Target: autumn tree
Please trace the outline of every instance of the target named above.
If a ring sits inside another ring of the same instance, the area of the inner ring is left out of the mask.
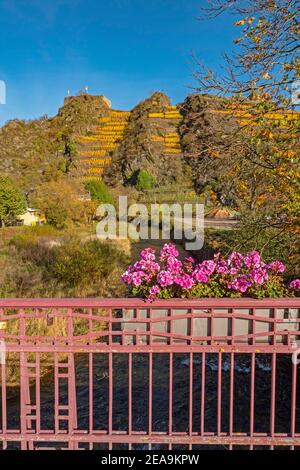
[[[56,181],[50,181],[39,186],[32,198],[36,207],[44,212],[48,223],[58,228],[64,228],[68,223],[83,224],[89,222],[97,206],[86,198],[86,194],[80,185],[72,181],[62,178]]]
[[[225,56],[225,72],[219,75],[199,62],[196,74],[199,93],[213,94],[217,100],[223,100],[218,109],[212,110],[219,118],[214,124],[214,139],[201,148],[198,154],[193,156],[195,172],[199,175],[204,173],[217,183],[217,189],[222,189],[226,199],[232,201],[242,210],[242,217],[247,220],[245,236],[252,234],[254,245],[258,237],[265,233],[265,245],[272,229],[272,241],[278,237],[279,244],[287,232],[293,233],[296,241],[299,231],[300,188],[299,183],[300,118],[297,109],[297,98],[295,91],[300,74],[299,41],[300,29],[298,0],[247,0],[243,2],[235,0],[212,0],[203,12],[203,18],[211,20],[227,11],[233,14],[239,35],[235,41],[235,52]],[[298,248],[295,244],[291,258],[296,257]],[[249,230],[250,221],[255,230]],[[200,119],[196,112],[195,120]]]

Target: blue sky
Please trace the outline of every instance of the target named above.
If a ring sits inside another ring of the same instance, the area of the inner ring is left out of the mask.
[[[0,0],[0,79],[7,83],[7,105],[0,105],[0,125],[12,118],[35,118],[45,114],[54,115],[62,104],[68,89],[74,94],[88,84],[91,94],[103,94],[112,100],[114,108],[129,109],[156,90],[161,90],[168,94],[174,103],[182,101],[195,85],[192,77],[193,65],[191,56],[194,54],[212,68],[218,69],[222,61],[222,53],[232,47],[232,40],[238,34],[232,26],[233,18],[224,16],[212,22],[197,21],[201,8],[207,3],[203,0]]]

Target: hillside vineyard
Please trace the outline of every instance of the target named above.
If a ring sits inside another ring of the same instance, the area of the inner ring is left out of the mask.
[[[250,105],[246,103],[238,103],[208,95],[189,95],[183,103],[172,105],[168,96],[156,91],[153,95],[141,102],[130,111],[113,109],[109,100],[103,96],[95,96],[83,94],[66,98],[57,115],[52,118],[44,117],[31,121],[14,120],[9,122],[0,129],[0,174],[13,175],[25,193],[30,193],[37,186],[56,177],[57,172],[62,172],[76,180],[85,182],[91,180],[103,179],[110,184],[118,182],[125,184],[133,182],[137,172],[142,168],[153,174],[159,186],[177,183],[182,187],[190,187],[196,183],[201,185],[203,178],[203,167],[198,166],[205,160],[215,159],[221,156],[214,150],[216,139],[222,139],[223,132],[228,134],[237,127],[244,128],[248,135],[256,133],[259,126],[257,118],[249,109]],[[280,129],[262,137],[277,139],[280,132],[280,140],[290,138],[289,128],[292,121],[298,119],[298,112],[269,112],[263,116],[271,122],[281,121]],[[292,156],[292,148],[288,157]]]

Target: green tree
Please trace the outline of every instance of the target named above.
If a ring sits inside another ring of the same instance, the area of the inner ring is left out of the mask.
[[[153,189],[156,183],[156,179],[154,175],[151,174],[151,173],[144,169],[140,169],[140,170],[137,176],[136,187],[137,189],[142,191],[144,190],[148,190]]]
[[[72,133],[73,133],[72,129],[67,128],[63,128],[63,129],[59,131],[56,137],[58,142],[62,144],[61,150],[63,154],[63,157],[59,164],[59,170],[63,173],[69,173],[75,166],[76,168],[75,162],[75,158],[77,154],[77,148],[74,142]]]
[[[92,200],[102,203],[113,204],[113,198],[109,191],[109,190],[105,183],[101,180],[94,180],[86,183],[85,188],[88,192],[89,190]]]
[[[9,177],[0,176],[0,226],[4,226],[6,222],[23,213],[26,209],[26,201],[24,195]]]

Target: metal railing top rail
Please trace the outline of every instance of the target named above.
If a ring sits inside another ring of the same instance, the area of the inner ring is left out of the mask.
[[[150,308],[154,309],[159,308],[220,308],[224,307],[227,308],[300,308],[300,297],[292,298],[268,298],[264,299],[242,298],[212,298],[190,299],[177,299],[157,300],[151,303],[144,299],[136,298],[33,298],[4,298],[0,299],[0,308],[49,308],[53,307],[62,308],[74,307],[75,308],[85,307],[106,308]]]

